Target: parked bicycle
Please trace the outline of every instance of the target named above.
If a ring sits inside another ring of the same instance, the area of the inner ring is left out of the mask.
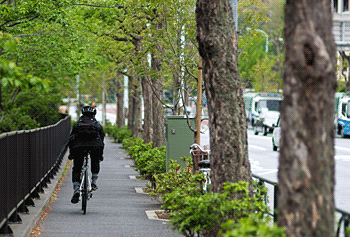
[[[202,192],[205,193],[209,192],[211,183],[210,174],[211,170],[210,165],[210,160],[203,160],[198,163],[199,169],[199,173],[202,173],[204,177],[203,181],[202,182]]]
[[[89,159],[90,157],[89,152],[85,152],[86,154],[84,157],[84,162],[81,173],[81,183],[79,188],[81,200],[82,200],[82,210],[84,215],[86,214],[87,202],[90,198],[92,198],[93,193],[91,187],[91,180],[89,176],[89,170],[88,172],[89,164]]]
[[[202,188],[202,192],[203,194],[209,192],[211,183],[210,174],[211,170],[210,165],[210,150],[206,150],[204,149],[199,145],[195,143],[196,144],[192,144],[190,148],[190,152],[193,158],[195,159],[199,158],[198,163],[198,170],[200,174],[203,174]]]

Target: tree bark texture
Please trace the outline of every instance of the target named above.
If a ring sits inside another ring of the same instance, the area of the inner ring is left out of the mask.
[[[153,116],[152,109],[152,91],[149,83],[150,79],[149,77],[147,81],[146,78],[143,78],[142,83],[143,90],[144,106],[144,122],[143,135],[144,143],[148,143],[152,141],[153,129],[152,124],[153,126],[153,121],[152,114]]]
[[[332,32],[332,20],[331,1],[325,0],[287,0],[285,7],[285,27],[284,32],[286,47],[284,69],[284,97],[281,108],[281,141],[278,178],[279,187],[278,204],[278,225],[286,227],[287,236],[334,236],[334,127],[333,123],[334,103],[334,94],[337,86],[336,79],[336,49]]]
[[[197,38],[199,45],[199,53],[203,60],[203,78],[208,104],[208,108],[210,128],[210,143],[211,154],[210,159],[212,183],[211,188],[212,192],[221,192],[225,182],[251,181],[251,171],[247,148],[247,136],[245,112],[243,97],[243,92],[238,69],[237,59],[238,51],[237,40],[231,7],[229,0],[219,0],[215,1],[207,0],[198,0],[196,6]]]
[[[181,79],[177,73],[174,73],[173,76],[173,102],[174,106],[173,111],[173,115],[180,115],[181,107],[180,109],[179,103],[180,105],[179,101],[182,99],[180,93],[181,93],[180,88],[181,90]]]
[[[142,79],[138,78],[134,80],[135,85],[134,86],[134,93],[135,91],[133,98],[133,111],[132,116],[133,114],[132,122],[133,124],[132,129],[132,133],[134,137],[140,138],[142,137],[141,116],[141,92],[142,88],[141,84],[141,80]]]
[[[117,125],[119,129],[125,125],[124,108],[124,96],[123,81],[123,77],[117,79]]]
[[[165,122],[164,118],[163,105],[160,100],[162,100],[163,96],[163,87],[162,78],[158,78],[152,82],[153,87],[154,91],[152,95],[152,104],[153,110],[152,108],[153,116],[153,146],[156,147],[164,146],[165,144]],[[151,58],[152,68],[159,73],[161,65],[161,61],[158,59],[152,54],[152,60]],[[161,46],[156,46],[159,47]]]
[[[164,48],[159,45],[155,45],[156,50],[151,56],[151,60],[152,68],[156,73],[158,75],[152,83],[154,91],[152,98],[153,114],[153,146],[156,147],[165,146],[165,124],[163,104],[162,104],[161,100],[163,100],[163,78],[159,73],[161,69],[162,63],[162,53],[164,52]],[[156,28],[160,30],[164,27],[164,23],[156,23]]]
[[[127,129],[132,131],[133,129],[133,108],[134,102],[133,100],[135,91],[134,84],[134,77],[132,76],[128,76],[128,103],[127,118],[128,118],[127,125]]]

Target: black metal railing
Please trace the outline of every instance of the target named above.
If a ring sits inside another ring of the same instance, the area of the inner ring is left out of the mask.
[[[33,199],[40,198],[40,193],[45,192],[43,190],[58,171],[67,148],[67,140],[69,136],[71,125],[71,118],[67,117],[54,125],[31,130],[17,131],[0,135],[0,234],[12,234],[12,229],[7,225],[14,222],[21,223],[21,219],[18,213],[28,213],[27,206],[34,205]]]
[[[341,236],[345,236],[346,237],[350,236],[347,232],[347,230],[350,226],[350,213],[347,212],[343,210],[336,208],[336,218],[339,218],[338,222],[337,220],[336,235],[337,237]],[[261,177],[257,175],[253,174],[252,176],[262,185],[266,187],[266,184],[272,185],[273,189],[273,195],[271,204],[272,203],[273,203],[272,208],[272,212],[267,214],[272,215],[275,223],[277,219],[277,203],[278,187],[278,183],[269,180]],[[265,202],[265,204],[268,205],[268,201],[266,197]]]

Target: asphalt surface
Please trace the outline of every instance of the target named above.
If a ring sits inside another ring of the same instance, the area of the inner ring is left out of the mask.
[[[73,193],[71,178],[71,174],[72,164],[70,167],[58,193],[55,201],[50,204],[51,209],[45,217],[41,220],[39,219],[41,212],[36,211],[26,215],[26,219],[32,219],[21,224],[10,225],[14,232],[14,236],[29,236],[33,227],[39,226],[40,237],[77,237],[81,236],[88,237],[108,236],[129,237],[152,236],[183,236],[172,230],[168,221],[157,219],[154,210],[160,210],[161,204],[144,193],[140,192],[141,188],[146,186],[147,180],[135,179],[138,174],[132,167],[134,162],[127,156],[126,151],[120,148],[121,144],[112,143],[112,140],[106,138],[105,143],[104,160],[101,164],[101,170],[97,184],[99,188],[93,195],[87,204],[87,212],[84,216],[81,210],[81,201],[77,204],[71,204],[70,200]],[[48,198],[42,198],[36,205],[36,209],[43,210],[47,201],[43,200]],[[53,190],[52,188],[46,191],[46,196],[48,197],[52,194]],[[53,181],[52,186],[56,186]]]

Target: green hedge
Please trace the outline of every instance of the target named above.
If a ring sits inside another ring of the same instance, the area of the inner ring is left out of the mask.
[[[204,178],[202,174],[194,174],[191,169],[192,162],[190,157],[181,157],[186,165],[182,167],[175,161],[170,160],[169,168],[167,173],[165,168],[166,162],[166,154],[165,147],[154,148],[152,143],[145,144],[141,138],[130,137],[123,140],[123,147],[128,150],[128,154],[134,159],[135,168],[142,176],[150,181],[152,185],[148,185],[148,191],[150,196],[158,196],[163,202],[162,208],[170,213],[170,222],[173,228],[185,236],[195,236],[195,234],[202,234],[205,236],[224,236],[228,237],[235,236],[285,236],[284,229],[280,228],[273,224],[268,217],[262,215],[258,218],[257,213],[268,213],[268,208],[264,202],[267,190],[255,182],[253,183],[255,192],[251,193],[248,182],[229,183],[225,183],[223,193],[208,193],[202,194],[200,182]]]
[[[242,218],[237,222],[230,220],[220,226],[223,228],[219,231],[219,236],[228,237],[284,237],[286,236],[285,232],[285,228],[280,228],[274,223],[272,224],[271,216],[263,216],[262,213],[254,213],[246,217]]]
[[[153,187],[155,183],[154,175],[166,172],[166,151],[165,146],[158,148],[157,147],[153,148],[153,144],[151,143],[145,144],[142,139],[138,138],[131,137],[131,138],[124,139],[123,144],[124,148],[128,149],[128,155],[133,158],[136,166],[136,170],[146,179],[150,180]]]
[[[104,125],[104,130],[105,134],[106,134],[114,139],[114,142],[122,143],[125,140],[123,139],[130,138],[132,135],[132,131],[128,130],[126,126],[124,126],[120,128],[117,127],[117,125],[113,125],[109,124],[105,126]]]

